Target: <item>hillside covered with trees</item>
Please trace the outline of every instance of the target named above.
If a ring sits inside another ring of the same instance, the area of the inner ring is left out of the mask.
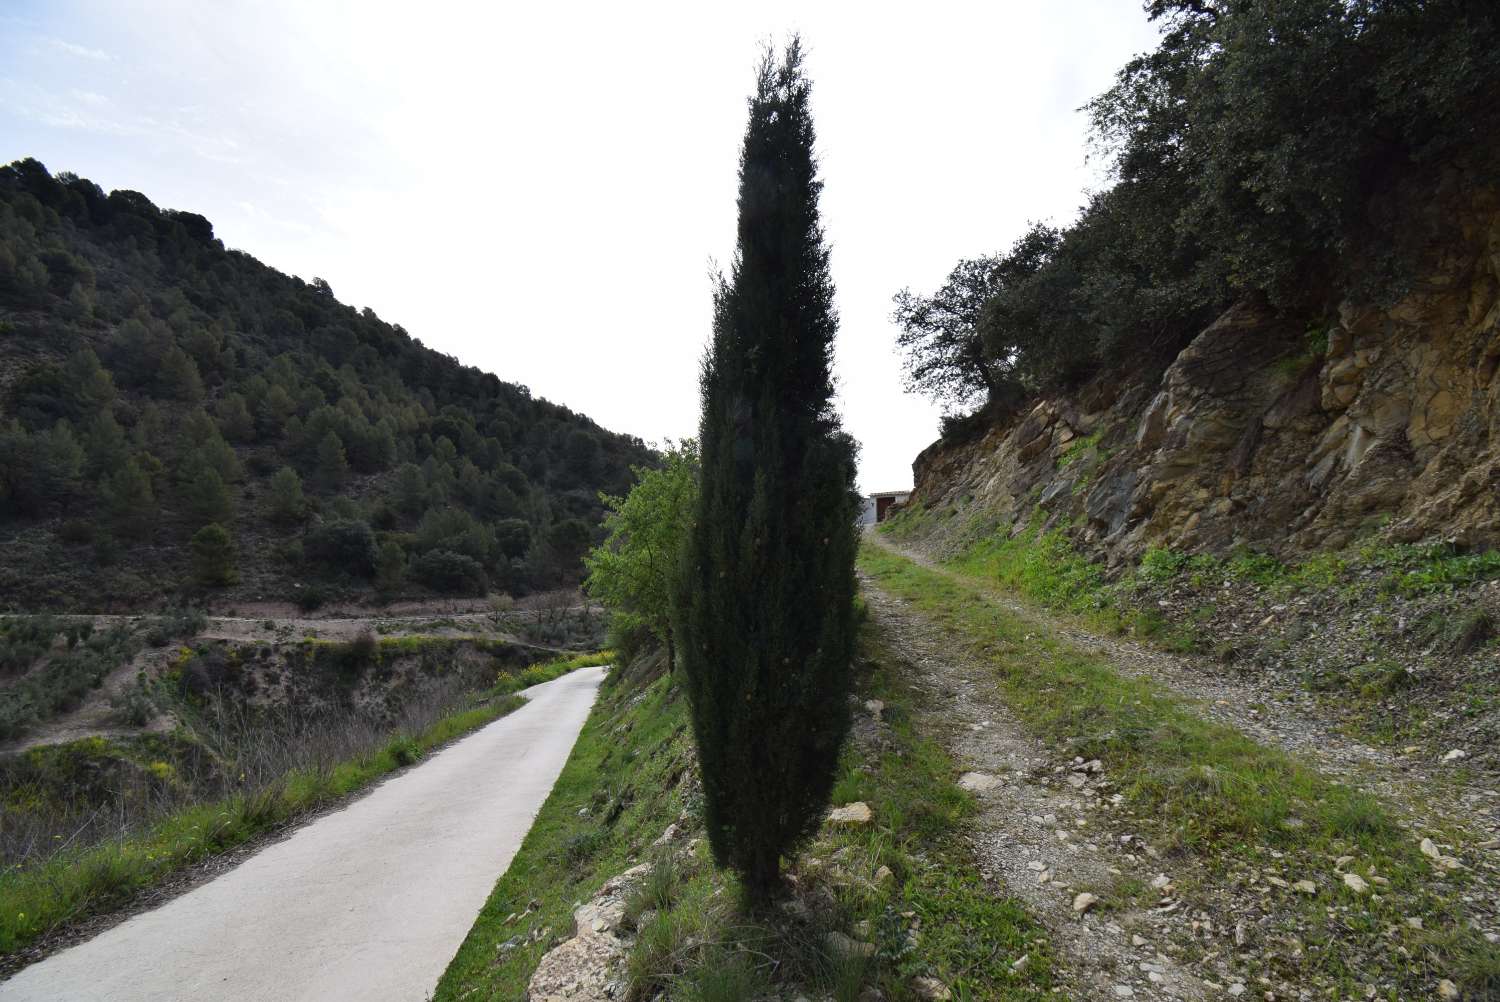
[[[1500,18],[1493,5],[1462,0],[1298,0],[1283,3],[1149,0],[1146,11],[1163,29],[1160,46],[1120,68],[1114,86],[1087,104],[1094,156],[1111,167],[1112,183],[1091,196],[1074,222],[1062,227],[1036,222],[1004,252],[961,260],[935,294],[899,293],[895,309],[910,390],[927,394],[959,414],[988,408],[998,418],[1040,394],[1077,387],[1095,375],[1160,373],[1199,332],[1235,302],[1252,300],[1302,330],[1332,323],[1342,298],[1391,304],[1411,290],[1414,268],[1433,240],[1454,224],[1450,213],[1412,211],[1458,188],[1476,188],[1497,179]]]
[[[632,482],[631,465],[653,461],[642,441],[606,431],[586,417],[424,346],[400,327],[339,302],[326,282],[288,276],[222,244],[202,215],[159,208],[139,192],[105,191],[90,181],[23,159],[0,170],[0,552],[0,607],[106,610],[183,600],[293,598],[309,608],[331,599],[521,592],[575,582],[602,513],[599,492],[623,492]]]

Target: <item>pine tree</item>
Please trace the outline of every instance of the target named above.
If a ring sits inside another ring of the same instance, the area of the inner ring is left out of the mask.
[[[235,583],[238,576],[235,569],[235,547],[229,532],[221,525],[213,523],[198,530],[190,541],[193,563],[194,579],[198,584],[209,587],[221,587]]]
[[[349,468],[342,440],[335,431],[329,430],[317,445],[316,459],[317,477],[319,483],[325,490],[332,491],[336,490],[342,485],[348,474]]]
[[[294,470],[289,467],[282,467],[271,477],[267,494],[267,515],[273,521],[289,524],[301,521],[306,513],[306,502],[300,478]]]
[[[377,589],[384,595],[393,595],[399,591],[405,579],[407,564],[405,552],[399,544],[393,541],[388,541],[380,546],[375,568],[375,581]]]
[[[149,477],[136,460],[130,459],[114,473],[101,482],[101,496],[112,525],[122,536],[139,535],[148,529],[157,512],[156,501]]]
[[[183,497],[186,511],[195,523],[201,526],[210,523],[229,523],[233,517],[233,502],[229,491],[222,477],[211,466],[199,465],[193,468],[183,487]]]
[[[776,890],[780,858],[816,829],[830,789],[841,742],[848,731],[856,506],[853,484],[855,447],[832,410],[830,363],[837,326],[828,258],[820,226],[813,128],[799,42],[793,39],[780,63],[768,52],[751,102],[740,167],[738,242],[731,278],[718,282],[712,347],[701,374],[701,489],[674,600],[674,621],[703,774],[708,835],[717,861],[741,872],[751,898],[762,900]]]

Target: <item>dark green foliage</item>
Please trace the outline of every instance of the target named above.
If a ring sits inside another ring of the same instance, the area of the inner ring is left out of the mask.
[[[401,512],[410,516],[418,515],[426,508],[428,491],[426,479],[420,467],[413,463],[403,463],[397,471],[392,496],[393,505]]]
[[[999,361],[985,349],[978,322],[985,303],[994,292],[994,259],[961,260],[938,291],[931,298],[917,296],[908,289],[896,294],[894,320],[901,329],[897,343],[909,358],[906,376],[906,391],[925,394],[961,405],[977,399],[981,404],[997,390]]]
[[[193,521],[200,526],[209,523],[229,523],[233,517],[233,504],[228,487],[218,471],[207,464],[199,466],[182,488],[182,498],[186,512]]]
[[[235,547],[231,536],[223,526],[215,523],[205,526],[196,532],[190,541],[193,560],[193,575],[195,583],[208,587],[222,587],[233,583],[237,579]]]
[[[854,447],[833,413],[830,362],[837,326],[828,258],[820,226],[808,82],[802,73],[800,46],[795,40],[779,63],[768,52],[752,102],[741,161],[737,253],[731,277],[716,290],[713,344],[702,373],[701,490],[688,540],[673,616],[702,768],[707,829],[716,859],[742,873],[751,894],[760,898],[774,891],[781,857],[816,828],[831,787],[839,747],[848,728],[855,542]]]
[[[316,452],[316,481],[324,491],[335,491],[342,486],[348,475],[349,468],[342,442],[338,434],[330,429],[320,440]]]
[[[85,454],[66,419],[58,421],[49,431],[31,434],[17,423],[0,424],[0,514],[40,514],[50,511],[64,502],[77,490],[79,477],[84,468]]]
[[[548,529],[547,540],[557,559],[568,567],[577,564],[589,548],[591,543],[589,526],[579,519],[571,518],[556,522]]]
[[[97,478],[113,474],[124,467],[130,456],[129,443],[123,430],[111,412],[103,410],[87,424],[83,443],[86,455],[85,472],[91,477]]]
[[[411,569],[412,577],[427,587],[439,593],[476,596],[484,594],[487,588],[486,576],[479,562],[466,555],[445,550],[434,550],[424,554],[413,563]]]
[[[352,520],[337,520],[313,527],[304,534],[303,551],[305,558],[330,574],[345,574],[368,578],[374,574],[379,554],[373,533],[368,523]]]
[[[77,706],[91,689],[97,687],[111,670],[133,656],[138,647],[130,629],[123,626],[100,632],[84,631],[81,624],[60,623],[49,618],[42,626],[46,633],[20,620],[0,620],[0,661],[12,663],[42,660],[17,682],[0,689],[0,740],[8,740],[22,733],[30,725]],[[64,651],[47,655],[52,639],[59,632],[66,632],[68,644]]]
[[[0,599],[96,606],[102,595],[146,599],[179,583],[191,561],[190,536],[209,521],[221,524],[236,540],[245,580],[286,591],[314,566],[284,559],[285,545],[247,545],[243,534],[265,531],[261,518],[230,520],[217,498],[200,505],[201,470],[214,470],[235,510],[292,526],[307,516],[308,500],[296,488],[317,489],[316,511],[373,523],[405,538],[431,509],[460,509],[473,523],[427,547],[470,555],[490,579],[514,589],[545,588],[576,579],[581,567],[524,558],[552,523],[577,518],[591,528],[604,512],[597,493],[626,489],[630,466],[653,459],[640,440],[611,434],[584,417],[424,347],[399,327],[339,303],[324,284],[301,282],[220,245],[201,216],[161,210],[137,192],[106,193],[71,175],[52,176],[34,160],[0,168],[0,369],[8,373],[0,397],[0,551],[18,559],[0,561]],[[53,530],[62,514],[93,539],[101,567],[84,567]]]
[[[282,467],[271,478],[266,497],[266,508],[268,519],[283,524],[293,524],[302,520],[306,514],[306,503],[300,478],[294,470],[289,467]]]
[[[387,595],[397,593],[404,582],[406,573],[406,554],[400,545],[389,540],[380,546],[375,569],[375,581],[378,591]]]
[[[131,459],[118,471],[104,480],[101,486],[101,498],[109,524],[117,532],[123,534],[138,534],[147,530],[157,511],[156,502],[149,478],[136,460]]]
[[[252,441],[255,436],[255,424],[244,397],[238,393],[230,393],[218,401],[215,411],[220,430],[226,439],[232,442],[241,443]]]
[[[531,545],[531,527],[525,520],[516,518],[507,518],[496,521],[494,528],[496,543],[502,553],[508,558],[515,558],[523,556]]]
[[[1063,231],[1035,225],[1005,254],[962,263],[931,298],[899,293],[896,304],[910,387],[951,404],[996,403],[1077,381],[1109,365],[1159,366],[1235,299],[1260,298],[1298,323],[1327,314],[1344,295],[1389,302],[1404,293],[1415,258],[1435,234],[1410,206],[1429,203],[1452,168],[1477,187],[1500,175],[1492,138],[1500,124],[1500,7],[1471,0],[1248,0],[1151,0],[1146,9],[1164,28],[1159,48],[1126,64],[1113,87],[1088,105],[1096,143],[1109,157],[1116,184],[1091,198],[1078,221]]]

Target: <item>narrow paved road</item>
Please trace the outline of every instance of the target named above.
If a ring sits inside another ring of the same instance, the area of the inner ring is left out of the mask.
[[[193,1000],[420,1002],[427,997],[523,839],[564,764],[594,700],[605,670],[591,667],[526,691],[528,705],[470,735],[341,810],[326,815],[211,882],[24,970],[0,986],[0,1000],[56,1000],[114,1002]]]

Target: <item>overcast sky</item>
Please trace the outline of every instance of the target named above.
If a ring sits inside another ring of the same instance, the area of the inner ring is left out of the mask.
[[[271,1],[98,2],[0,2],[0,160],[25,157],[209,217],[222,240],[289,274],[328,279],[340,300],[373,310],[432,346],[650,442],[697,432],[696,368],[710,327],[710,267],[732,258],[738,150],[759,51],[765,39],[800,30],[806,46],[825,190],[822,206],[842,320],[836,364],[845,424],[862,443],[860,486],[866,491],[910,486],[912,458],[936,437],[938,407],[903,393],[890,298],[903,286],[931,292],[959,258],[1005,248],[1033,218],[1066,223],[1101,176],[1085,160],[1083,102],[1108,86],[1118,65],[1155,44],[1155,33],[1133,0],[958,3],[549,4]]]

